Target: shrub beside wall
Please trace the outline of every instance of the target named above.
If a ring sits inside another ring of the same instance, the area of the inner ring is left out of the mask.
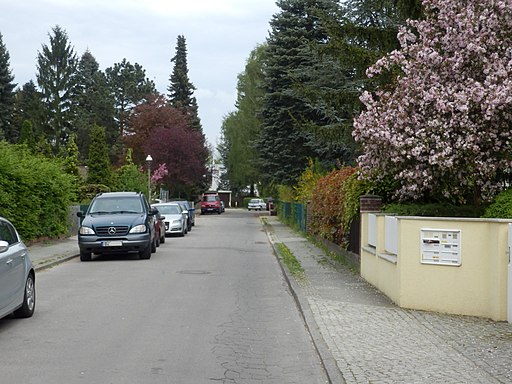
[[[75,198],[74,194],[75,190],[74,180],[72,176],[64,172],[62,162],[58,159],[49,159],[42,156],[32,154],[25,146],[17,145],[11,145],[5,142],[0,142],[0,215],[12,221],[17,228],[24,241],[28,241],[42,237],[55,237],[67,233],[67,221],[69,208]]]

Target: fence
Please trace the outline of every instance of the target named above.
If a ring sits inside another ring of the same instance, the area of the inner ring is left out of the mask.
[[[305,204],[288,202],[280,202],[278,208],[278,213],[280,220],[295,229],[307,233],[309,233],[310,213],[309,205]],[[347,251],[356,255],[359,255],[360,251],[360,236],[361,230],[360,223],[360,219],[356,219],[352,223],[349,234],[347,235],[348,243]]]

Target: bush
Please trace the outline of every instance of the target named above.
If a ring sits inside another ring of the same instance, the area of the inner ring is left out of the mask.
[[[0,141],[0,214],[13,222],[23,239],[27,241],[42,237],[53,237],[68,233],[67,220],[69,208],[74,200],[75,182],[74,177],[64,172],[64,166],[62,160],[56,159],[50,159],[30,153],[26,146],[20,145],[13,145]]]
[[[395,204],[389,204],[384,207],[384,211],[390,213],[403,216],[418,216],[441,217],[480,217],[483,211],[482,207],[471,206],[467,205],[463,206],[455,205],[444,203],[416,204],[397,203]]]
[[[339,245],[346,245],[346,239],[348,232],[346,229],[345,208],[347,207],[344,203],[346,198],[344,185],[357,170],[352,167],[346,167],[332,172],[318,181],[313,193],[310,206],[311,210],[311,215],[310,228],[312,233],[320,236]]]
[[[512,189],[507,189],[496,196],[495,201],[486,208],[484,213],[481,217],[490,218],[499,218],[512,219]]]

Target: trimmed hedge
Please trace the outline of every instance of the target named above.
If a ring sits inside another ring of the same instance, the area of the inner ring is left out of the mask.
[[[391,213],[402,216],[446,217],[472,217],[476,218],[481,217],[484,209],[483,207],[469,206],[460,206],[443,203],[419,204],[414,204],[398,203],[396,204],[389,204],[382,210],[385,212]]]
[[[24,145],[13,145],[3,141],[0,145],[0,215],[10,220],[15,225],[24,241],[28,241],[42,237],[55,237],[68,233],[67,223],[68,211],[74,199],[74,193],[75,189],[73,176],[64,172],[63,162],[58,159],[49,159],[45,157],[32,154]]]

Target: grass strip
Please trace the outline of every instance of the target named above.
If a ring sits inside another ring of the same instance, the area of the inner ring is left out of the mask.
[[[291,274],[296,278],[304,278],[304,270],[300,263],[286,245],[282,243],[275,243],[276,248],[278,252],[278,255],[286,266]]]

